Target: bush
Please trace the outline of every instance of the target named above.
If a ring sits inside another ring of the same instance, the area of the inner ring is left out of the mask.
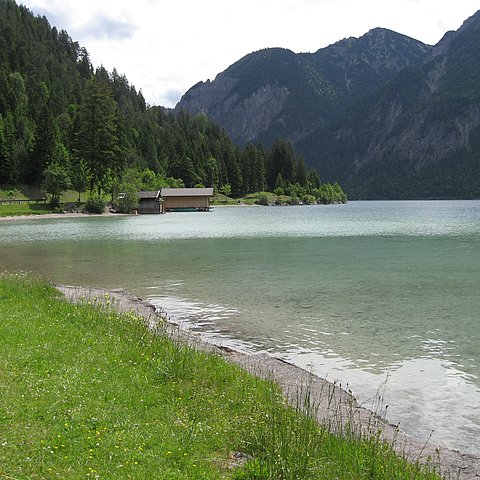
[[[269,206],[269,198],[267,193],[265,192],[261,192],[256,202],[259,205]]]
[[[89,213],[94,213],[99,214],[104,213],[106,205],[104,198],[100,195],[96,194],[91,194],[85,203],[84,208],[84,212]]]
[[[136,192],[128,191],[123,194],[118,198],[116,208],[118,212],[128,213],[137,208],[139,204],[139,198]]]
[[[299,199],[296,193],[294,192],[292,192],[290,196],[290,201],[288,203],[291,205],[298,205],[299,203]]]

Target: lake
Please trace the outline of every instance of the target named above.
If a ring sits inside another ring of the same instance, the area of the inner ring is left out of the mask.
[[[262,207],[221,207],[207,213],[180,213],[150,216],[94,217],[0,221],[0,269],[35,271],[53,282],[123,288],[163,308],[170,317],[205,336],[245,350],[270,352],[351,389],[359,401],[369,408],[380,390],[388,407],[388,420],[425,441],[433,430],[432,442],[480,455],[480,201],[408,201],[402,202],[356,202],[335,206]]]

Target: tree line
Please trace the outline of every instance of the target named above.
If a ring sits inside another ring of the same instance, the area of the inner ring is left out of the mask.
[[[298,156],[287,141],[278,138],[270,149],[260,145],[235,146],[223,129],[203,115],[193,116],[183,111],[176,115],[168,109],[147,105],[142,94],[115,70],[109,72],[101,66],[94,70],[87,51],[72,40],[66,31],[51,27],[46,17],[33,16],[25,6],[17,6],[13,0],[0,0],[0,184],[13,185],[20,183],[43,186],[51,195],[52,203],[58,202],[60,193],[69,187],[77,191],[108,192],[114,198],[118,192],[141,188],[152,189],[164,186],[208,186],[235,196],[252,192],[277,190],[300,198],[309,195],[326,203],[344,200],[344,194],[338,186],[323,186],[316,171],[307,171],[302,157]]]

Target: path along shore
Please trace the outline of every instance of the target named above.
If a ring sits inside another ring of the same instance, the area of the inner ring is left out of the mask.
[[[186,342],[196,348],[221,355],[227,360],[242,367],[252,374],[272,380],[279,384],[288,400],[294,404],[303,398],[306,392],[310,393],[311,402],[317,409],[317,417],[319,422],[333,426],[343,425],[348,421],[353,422],[355,431],[375,434],[381,430],[381,438],[388,442],[399,454],[404,456],[412,462],[429,463],[449,479],[468,480],[478,480],[480,476],[480,457],[467,454],[430,444],[427,439],[419,440],[411,437],[396,426],[388,423],[380,418],[372,411],[359,405],[351,393],[344,390],[339,386],[275,357],[263,353],[253,354],[243,352],[204,340],[190,331],[182,330],[179,325],[165,321],[157,312],[154,306],[120,289],[109,290],[79,286],[62,286],[56,286],[69,301],[76,302],[94,300],[98,302],[107,301],[120,312],[133,312],[144,319],[146,327],[153,331],[164,331],[173,338]]]

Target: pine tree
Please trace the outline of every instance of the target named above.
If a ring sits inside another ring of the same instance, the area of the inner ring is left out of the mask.
[[[290,143],[285,140],[276,139],[272,147],[268,170],[268,186],[273,190],[278,174],[281,173],[282,177],[285,182],[285,184],[294,183],[294,155],[293,148]]]
[[[295,171],[295,179],[297,183],[303,187],[306,187],[308,182],[307,175],[307,173],[303,156],[298,156]]]
[[[8,160],[6,156],[6,145],[4,127],[4,123],[3,118],[0,112],[0,184],[4,184],[9,183],[9,167]]]
[[[2,135],[2,140],[3,144],[0,151],[0,183],[12,184],[12,185],[18,182],[20,177],[20,168],[17,155],[15,155],[16,131],[12,114],[9,112],[3,120]]]
[[[100,190],[113,174],[114,178],[119,178],[125,166],[125,162],[121,152],[117,135],[117,108],[108,84],[103,80],[103,71],[99,79],[95,76],[90,79],[87,85],[84,103],[81,106],[79,114],[79,130],[76,135],[78,156],[84,160],[91,174],[90,190],[96,187]]]
[[[42,110],[37,123],[35,135],[35,143],[28,164],[25,169],[24,178],[27,183],[35,183],[39,181],[47,165],[51,163],[54,151],[56,140],[56,132],[53,115],[47,103]]]

